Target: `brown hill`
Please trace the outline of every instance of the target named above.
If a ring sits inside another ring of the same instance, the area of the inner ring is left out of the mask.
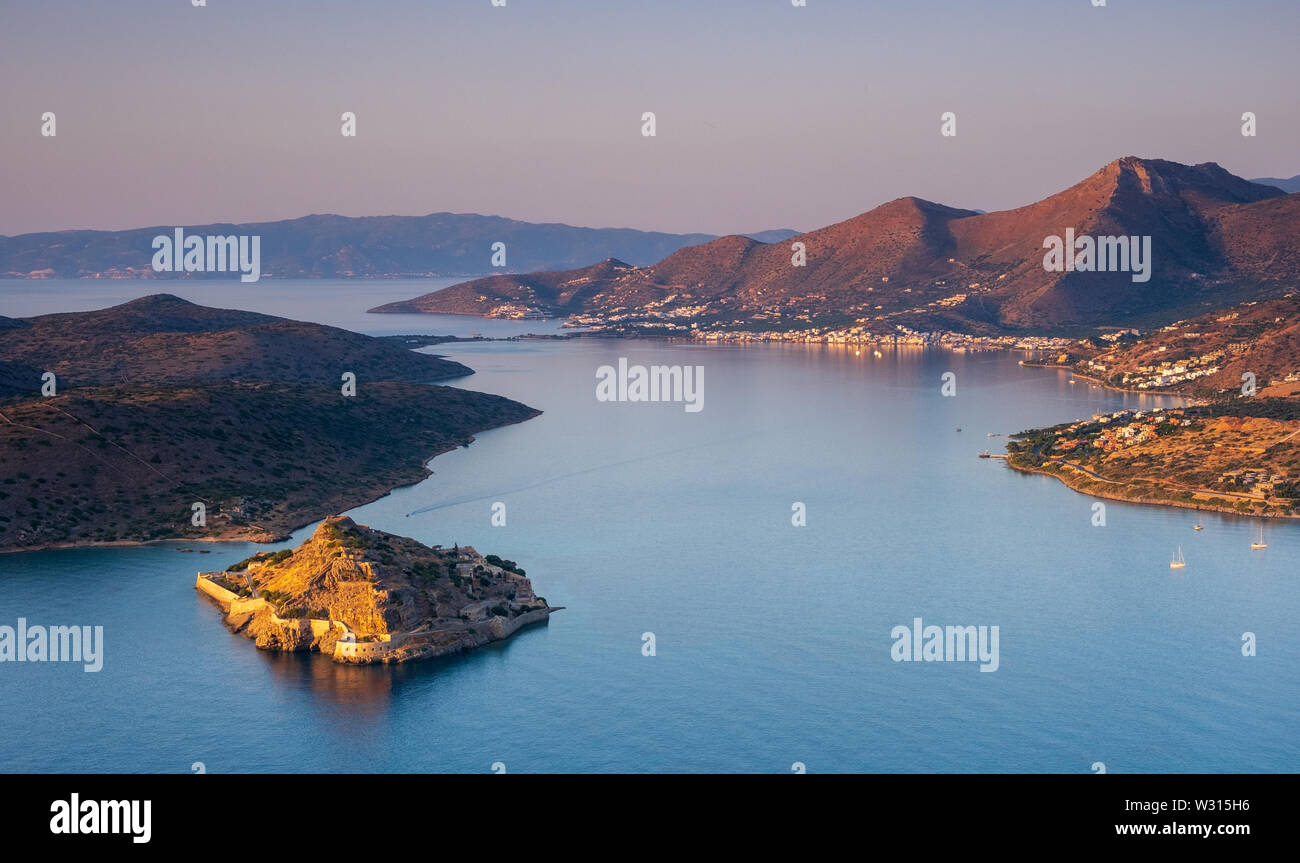
[[[348,331],[248,313],[205,308],[163,295],[100,311],[25,319],[0,334],[0,456],[0,550],[172,538],[273,538],[326,515],[356,506],[429,475],[423,463],[432,456],[468,442],[477,431],[528,419],[538,412],[508,399],[425,382],[470,373],[466,366]],[[42,371],[58,374],[56,395],[41,396]],[[355,396],[341,393],[343,372],[356,374]],[[206,506],[206,524],[191,523],[194,503]]]
[[[1014,328],[1039,328],[1147,321],[1188,312],[1205,299],[1226,306],[1234,289],[1223,281],[1237,274],[1232,253],[1217,240],[1216,221],[1227,209],[1281,197],[1278,190],[1239,179],[1213,163],[1195,166],[1130,157],[1113,162],[1074,186],[1033,205],[967,219],[954,226],[959,260],[968,262],[992,283],[977,301],[997,310],[997,323]],[[1127,272],[1044,272],[1043,239],[1050,235],[1062,236],[1071,227],[1077,236],[1152,236],[1151,281],[1136,284]]]
[[[565,314],[581,312],[588,307],[593,299],[593,288],[617,282],[625,275],[639,273],[637,269],[614,258],[609,258],[591,266],[570,270],[519,275],[511,274],[496,275],[451,286],[443,290],[407,301],[394,302],[369,311],[376,312],[437,312],[455,314],[489,314],[498,306],[517,304],[545,310],[550,314]],[[437,296],[436,302],[428,299]]]
[[[950,267],[934,267],[933,260],[943,259],[953,243],[945,223],[955,218],[974,215],[973,211],[957,210],[913,198],[903,198],[849,220],[793,238],[807,248],[808,265],[794,269],[790,244],[764,244],[746,237],[731,236],[680,250],[651,267],[638,268],[610,259],[586,268],[559,273],[498,276],[464,283],[410,300],[377,307],[371,312],[416,312],[487,314],[505,303],[520,303],[550,315],[591,313],[606,314],[639,310],[696,310],[703,316],[761,311],[774,302],[787,306],[808,298],[828,308],[857,306],[886,277],[906,271],[946,272]]]
[[[771,245],[736,236],[682,249],[650,267],[632,268],[610,261],[580,270],[477,280],[374,310],[495,314],[503,304],[518,304],[549,315],[583,314],[632,324],[676,320],[708,326],[784,329],[858,321],[888,331],[894,324],[986,331],[1047,331],[1115,324],[1152,324],[1281,290],[1300,276],[1300,198],[1238,178],[1213,163],[1190,166],[1162,160],[1124,157],[1056,195],[1025,207],[982,215],[912,198],[899,199],[851,219]],[[1078,236],[1151,236],[1151,280],[1135,283],[1130,272],[1048,272],[1043,267],[1045,237],[1064,236],[1069,228]],[[795,241],[806,247],[806,267],[791,265]]]
[[[56,373],[60,386],[109,385],[120,383],[170,383],[240,379],[333,383],[345,370],[379,379],[425,382],[471,374],[466,366],[431,355],[414,353],[380,340],[337,328],[243,311],[208,308],[162,293],[97,311],[45,315],[17,320],[23,325],[0,330],[0,354],[9,362]],[[30,381],[33,393],[41,388],[39,374]]]
[[[1295,275],[1300,271],[1300,243],[1297,231],[1300,226],[1300,192],[1245,206],[1229,206],[1221,209],[1214,215],[1215,238],[1232,268],[1252,281],[1289,290],[1300,287]]]
[[[1283,297],[1264,301],[1252,301],[1171,324],[1146,334],[1136,341],[1124,340],[1075,366],[1079,371],[1119,387],[1179,391],[1207,397],[1223,392],[1240,393],[1246,371],[1255,375],[1258,394],[1262,396],[1287,396],[1300,394],[1300,298],[1293,292]]]

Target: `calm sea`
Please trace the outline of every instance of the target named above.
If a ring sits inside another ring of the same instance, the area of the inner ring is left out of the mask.
[[[1111,772],[1300,771],[1300,524],[1268,523],[1268,551],[1250,551],[1256,522],[1227,517],[1176,510],[1108,502],[1105,527],[1093,527],[1092,501],[1047,478],[1019,475],[976,454],[1021,429],[1159,401],[1067,382],[1058,372],[1020,367],[1014,355],[775,346],[731,347],[589,339],[440,345],[437,350],[477,370],[459,386],[511,396],[546,412],[528,423],[483,433],[473,445],[434,459],[430,479],[349,513],[362,523],[431,543],[464,543],[517,561],[558,612],[548,625],[463,657],[395,668],[339,666],[319,656],[269,655],[223,629],[217,609],[192,589],[196,570],[221,568],[261,547],[238,543],[0,555],[0,623],[103,625],[106,658],[99,674],[72,664],[0,664],[0,769],[8,771],[191,771],[386,771],[572,771],[791,771],[979,771],[1088,772],[1099,761]],[[377,333],[504,334],[555,331],[554,323],[363,314],[365,308],[441,286],[444,282],[265,282],[258,283],[0,282],[0,315],[94,308],[155,291]],[[619,361],[704,366],[704,410],[689,414],[680,403],[601,403],[594,398],[596,368]],[[890,630],[920,617],[925,624],[999,627],[999,670],[984,674],[974,662],[892,662]],[[956,397],[939,394],[945,371],[957,374]],[[506,504],[507,525],[491,526],[493,503]],[[1188,567],[1171,572],[1167,561],[1181,545]],[[806,505],[807,526],[790,524],[795,502]],[[1242,656],[1242,635],[1254,633],[1258,655]],[[656,655],[642,654],[652,632]]]

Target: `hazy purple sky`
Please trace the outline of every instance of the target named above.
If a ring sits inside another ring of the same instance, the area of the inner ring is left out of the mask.
[[[1102,9],[1085,0],[813,0],[800,9],[783,0],[509,0],[499,9],[486,0],[212,0],[202,9],[185,0],[0,0],[0,234],[71,228],[108,228],[282,219],[319,211],[355,215],[479,212],[533,221],[724,233],[782,227],[811,230],[909,194],[960,207],[1001,210],[1055,193],[1123,154],[1217,163],[1244,177],[1300,174],[1300,0],[1112,0]],[[940,137],[940,114],[957,113],[958,137]],[[1242,111],[1258,114],[1258,137],[1240,135]],[[338,133],[344,110],[359,117],[356,139]],[[657,112],[658,137],[641,137],[643,111]],[[44,111],[57,114],[57,138],[39,135]]]

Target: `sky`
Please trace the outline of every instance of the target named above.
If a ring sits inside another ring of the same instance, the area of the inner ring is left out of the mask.
[[[1300,174],[1300,0],[1084,0],[810,0],[801,8],[786,0],[506,0],[503,8],[487,0],[211,0],[197,8],[188,0],[0,0],[0,233],[276,220],[316,213],[364,215],[476,212],[539,222],[715,234],[822,227],[906,194],[982,211],[1020,206],[1061,190],[1123,155],[1218,163],[1242,177]],[[1241,114],[1257,114],[1257,136],[1241,136]],[[356,137],[339,134],[344,111],[357,115]],[[956,114],[956,137],[940,135],[942,113]],[[41,116],[54,111],[57,135],[41,136]],[[642,114],[655,112],[656,136],[642,136]]]

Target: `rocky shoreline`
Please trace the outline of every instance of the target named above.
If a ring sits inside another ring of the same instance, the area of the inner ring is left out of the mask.
[[[222,572],[198,573],[194,587],[222,608],[224,625],[266,650],[321,653],[345,664],[393,664],[452,655],[509,638],[523,628],[548,622],[550,614],[560,610],[534,594],[531,583],[515,563],[459,546],[449,551],[358,525],[348,517],[327,518],[312,536],[296,549],[256,555]]]
[[[1016,463],[1012,458],[1006,458],[1005,463],[1011,469],[1026,475],[1040,475],[1054,478],[1073,491],[1089,497],[1128,503],[1180,508],[1196,511],[1206,511],[1252,518],[1300,519],[1300,515],[1289,515],[1278,513],[1243,513],[1234,508],[1207,503],[1192,504],[1182,501],[1164,498],[1155,499],[1123,495],[1114,490],[1105,490],[1106,482],[1085,477],[1076,471],[1053,471]]]

